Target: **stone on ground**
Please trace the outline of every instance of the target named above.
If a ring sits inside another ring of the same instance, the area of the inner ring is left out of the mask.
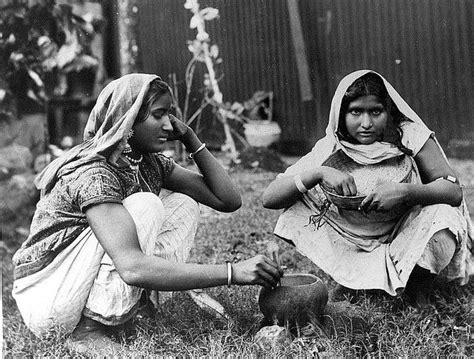
[[[262,349],[269,350],[276,347],[281,347],[290,345],[292,341],[292,336],[290,332],[284,327],[276,325],[266,326],[260,329],[255,336],[255,341]]]

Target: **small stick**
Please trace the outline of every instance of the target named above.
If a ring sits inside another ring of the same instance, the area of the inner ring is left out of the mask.
[[[275,263],[279,266],[280,266],[279,263],[280,263],[279,258],[278,251],[279,253],[279,246],[274,242],[269,242],[267,246],[267,250]],[[280,278],[277,285],[280,285],[281,287],[281,281]]]

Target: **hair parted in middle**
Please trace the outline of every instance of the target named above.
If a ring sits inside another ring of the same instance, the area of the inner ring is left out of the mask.
[[[141,122],[145,120],[150,114],[152,104],[160,97],[166,94],[173,96],[169,85],[160,78],[156,78],[150,82],[149,88],[145,96],[142,104],[137,115],[135,122]]]
[[[389,95],[387,90],[381,77],[376,74],[371,72],[364,75],[359,78],[351,84],[344,95],[341,104],[339,116],[338,130],[337,134],[340,139],[352,141],[351,140],[346,128],[345,119],[350,103],[361,97],[371,95],[376,96],[384,107],[388,115],[387,127],[384,132],[384,141],[392,143],[399,148],[400,151],[408,155],[412,155],[412,151],[404,146],[401,141],[402,135],[400,124],[405,121],[411,120],[401,113]]]

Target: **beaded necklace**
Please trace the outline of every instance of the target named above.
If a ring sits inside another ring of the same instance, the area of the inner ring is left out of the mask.
[[[126,154],[124,154],[124,155],[130,163],[130,166],[137,166],[141,163],[143,159],[143,155],[140,155],[139,159],[135,159]]]
[[[125,158],[129,161],[129,165],[130,169],[134,172],[135,180],[136,178],[137,183],[139,183],[138,175],[139,169],[139,165],[142,161],[143,159],[143,155],[139,155],[141,156],[137,159],[135,159],[126,154],[124,154]]]

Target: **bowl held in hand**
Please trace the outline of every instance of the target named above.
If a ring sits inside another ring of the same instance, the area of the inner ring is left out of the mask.
[[[411,182],[413,169],[411,160],[409,156],[404,155],[388,159],[375,164],[365,165],[358,164],[348,156],[341,150],[337,150],[321,165],[334,168],[353,176],[357,189],[357,194],[354,196],[345,196],[337,194],[333,189],[324,187],[322,184],[321,189],[329,201],[341,209],[348,210],[357,210],[365,197],[381,185],[392,182],[395,183],[407,183]]]

